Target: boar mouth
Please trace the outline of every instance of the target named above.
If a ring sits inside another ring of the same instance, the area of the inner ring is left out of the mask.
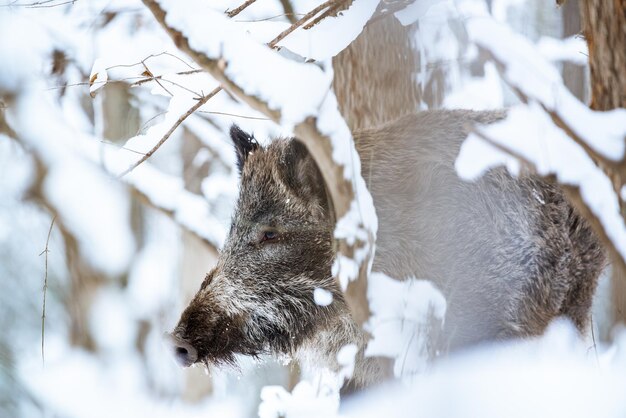
[[[177,363],[183,367],[188,367],[201,364],[208,368],[227,366],[237,368],[237,356],[246,356],[258,359],[261,356],[271,352],[268,344],[258,344],[250,338],[246,338],[241,330],[232,327],[232,322],[229,327],[220,327],[220,331],[199,336],[190,336],[179,326],[171,333],[166,333],[164,336]]]

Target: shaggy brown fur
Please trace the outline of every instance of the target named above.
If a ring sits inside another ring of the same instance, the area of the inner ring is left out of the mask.
[[[474,123],[490,123],[503,117],[502,112],[430,111],[401,118],[380,128],[354,134],[362,165],[362,173],[372,194],[379,219],[377,249],[373,269],[401,279],[411,276],[434,281],[447,298],[448,310],[440,348],[456,349],[484,341],[541,334],[550,321],[561,314],[570,317],[583,333],[588,325],[592,295],[605,258],[599,242],[583,219],[570,206],[557,186],[529,174],[513,180],[503,169],[493,170],[474,184],[461,181],[454,171],[454,162],[461,143]],[[353,341],[363,349],[366,340],[351,319],[344,300],[330,272],[334,257],[329,208],[320,173],[303,145],[294,140],[277,140],[264,149],[240,129],[234,128],[231,133],[237,151],[241,173],[241,189],[228,238],[218,262],[185,312],[174,332],[181,362],[233,363],[235,354],[257,355],[263,353],[289,354],[311,365],[337,368],[336,353],[344,345]],[[354,378],[357,385],[377,379],[380,371],[374,360],[364,360],[360,350]],[[327,307],[317,306],[312,298],[315,287],[332,291],[334,302]]]

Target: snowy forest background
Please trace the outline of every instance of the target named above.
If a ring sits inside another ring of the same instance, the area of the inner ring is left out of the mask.
[[[521,155],[541,173],[578,186],[618,256],[626,254],[626,233],[620,211],[622,201],[604,174],[561,142],[550,149],[567,157],[548,162],[540,155],[544,145],[524,146],[517,139],[556,129],[542,112],[547,109],[562,117],[600,157],[622,160],[626,117],[623,111],[601,114],[577,107],[591,100],[587,44],[581,35],[579,4],[572,0],[559,7],[555,2],[539,0],[421,0],[378,5],[378,1],[356,0],[350,9],[311,28],[298,28],[277,41],[271,41],[309,12],[326,3],[318,0],[257,0],[239,12],[242,1],[212,1],[201,5],[229,18],[211,32],[206,49],[216,48],[219,37],[234,33],[245,39],[239,45],[271,43],[283,60],[303,64],[306,57],[322,70],[290,77],[288,65],[249,49],[223,49],[231,69],[255,64],[253,77],[243,71],[235,79],[246,92],[264,98],[283,113],[279,124],[227,91],[214,92],[221,84],[178,49],[147,7],[134,0],[0,0],[0,349],[0,417],[216,416],[221,417],[384,416],[626,416],[626,336],[620,325],[626,318],[626,282],[608,270],[602,277],[593,312],[593,332],[582,342],[568,323],[556,323],[542,339],[488,347],[443,361],[437,367],[404,377],[394,386],[365,394],[340,406],[338,395],[307,383],[297,365],[270,359],[259,362],[243,359],[241,372],[178,368],[162,340],[162,333],[170,330],[211,266],[226,235],[237,188],[235,157],[226,132],[234,121],[262,142],[278,136],[289,136],[311,108],[318,108],[333,75],[331,60],[357,37],[369,19],[394,19],[397,32],[408,35],[415,60],[413,92],[417,110],[443,108],[491,109],[513,107],[509,137],[487,129],[480,134]],[[477,135],[469,138],[456,167],[464,178],[475,178],[492,165],[502,164],[519,171],[519,161],[479,142]],[[178,9],[191,34],[204,35],[199,1],[160,1],[165,6]],[[390,70],[374,59],[360,69],[359,87],[367,90],[368,74]],[[343,114],[350,128],[366,123],[355,114]],[[340,109],[345,104],[347,92],[334,85]],[[573,95],[556,93],[561,81]],[[335,82],[346,75],[335,69]],[[285,79],[282,89],[270,82]],[[577,131],[576,119],[586,126]]]

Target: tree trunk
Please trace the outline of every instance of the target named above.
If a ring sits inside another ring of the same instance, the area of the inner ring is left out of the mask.
[[[379,16],[371,20],[360,35],[345,49],[333,59],[334,77],[333,85],[341,113],[352,131],[375,127],[409,113],[415,112],[420,107],[421,95],[417,81],[417,75],[419,71],[419,55],[415,53],[413,38],[415,26],[403,27],[393,15]],[[369,315],[368,304],[366,297],[366,282],[360,280],[351,284],[344,294],[355,317],[368,319]]]
[[[589,60],[591,76],[591,91],[592,97],[591,108],[597,110],[608,110],[620,107],[626,107],[626,0],[585,0],[583,4],[582,13],[584,24],[584,32],[589,48]]]
[[[584,33],[588,44],[591,81],[591,109],[604,111],[620,107],[626,107],[626,0],[585,0],[582,4],[582,16],[584,24]],[[615,323],[619,322],[626,323],[626,270],[623,262],[614,262],[612,279],[613,305],[613,318]],[[626,179],[620,178],[615,181],[620,186],[624,184]],[[623,206],[622,216],[626,218]]]
[[[563,77],[564,83],[573,94],[581,101],[586,102],[587,99],[585,77],[585,67],[574,63],[566,62],[563,65]],[[571,0],[562,5],[563,34],[562,32],[563,39],[575,36],[581,32],[581,20],[580,9],[578,0]]]
[[[414,50],[412,38],[415,30],[413,26],[403,27],[392,14],[377,20],[372,20],[350,46],[345,49],[334,58],[333,63],[335,74],[333,85],[342,114],[352,130],[374,127],[419,109],[421,97],[416,77],[419,71],[419,59]]]

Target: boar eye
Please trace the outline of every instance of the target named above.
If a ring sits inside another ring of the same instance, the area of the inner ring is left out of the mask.
[[[267,231],[263,231],[260,241],[261,242],[265,242],[275,240],[277,237],[278,239],[278,232],[274,230],[265,230]]]

